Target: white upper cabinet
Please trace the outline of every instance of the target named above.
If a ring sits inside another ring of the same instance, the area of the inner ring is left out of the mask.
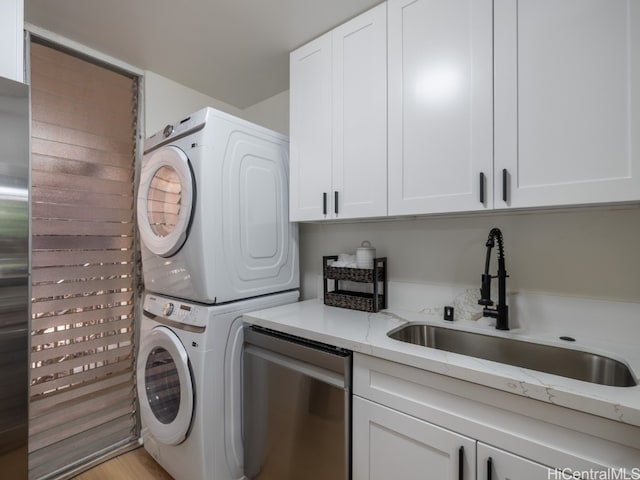
[[[389,157],[388,177],[389,215],[481,210],[493,207],[493,141],[492,0],[388,0]]]
[[[387,215],[387,73],[386,4],[381,5],[335,29],[333,35],[333,190],[338,193],[337,214],[334,206],[334,216],[338,218],[357,218]]]
[[[495,0],[495,148],[496,208],[561,205],[640,200],[640,2],[633,0]],[[502,184],[503,170],[507,181],[506,202],[503,198]]]
[[[331,66],[332,60],[331,33],[327,33],[290,54],[290,220],[295,221],[310,220],[324,218],[328,211],[328,197],[331,191],[331,113],[332,87]]]
[[[640,201],[640,0],[389,0],[291,54],[291,217],[292,221],[440,213],[497,209]]]
[[[295,51],[290,55],[290,137],[291,159],[290,218],[295,221],[385,216],[387,212],[386,181],[387,140],[386,77],[386,5],[381,4]]]
[[[24,9],[23,0],[3,0],[0,3],[0,46],[0,76],[21,82],[24,82],[23,65],[23,51]]]

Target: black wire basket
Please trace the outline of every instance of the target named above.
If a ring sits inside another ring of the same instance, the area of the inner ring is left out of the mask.
[[[373,268],[369,269],[338,267],[330,266],[333,261],[337,260],[338,256],[323,256],[324,305],[370,312],[376,312],[387,307],[387,284],[386,275],[387,257],[375,258],[373,262]],[[365,291],[359,291],[349,290],[347,281],[359,284],[366,284]]]

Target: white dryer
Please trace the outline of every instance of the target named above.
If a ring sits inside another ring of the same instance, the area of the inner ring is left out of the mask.
[[[242,332],[242,313],[294,302],[299,298],[297,290],[216,306],[207,306],[177,300],[149,293],[145,294],[141,327],[141,344],[137,361],[137,385],[142,425],[142,436],[145,448],[167,472],[177,480],[243,480],[243,450],[241,432],[241,386],[240,361],[243,341]]]
[[[206,304],[216,304],[299,288],[297,225],[289,222],[288,209],[288,142],[287,137],[211,108],[205,108],[166,128],[146,140],[138,194],[137,211],[141,242],[143,272],[146,290]]]

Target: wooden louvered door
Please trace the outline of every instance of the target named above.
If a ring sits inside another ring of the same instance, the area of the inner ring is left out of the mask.
[[[32,311],[30,411],[30,478],[41,478],[88,459],[104,449],[125,444],[137,438],[135,406],[134,360],[135,235],[134,206],[138,79],[44,45],[31,42],[32,143]]]

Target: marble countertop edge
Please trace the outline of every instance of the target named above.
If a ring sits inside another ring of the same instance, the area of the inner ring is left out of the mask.
[[[633,425],[640,426],[640,385],[633,387],[613,387],[595,384],[472,357],[407,343],[392,339],[387,336],[388,332],[408,322],[420,322],[475,331],[486,334],[502,335],[539,343],[556,344],[561,341],[528,332],[499,332],[487,325],[474,326],[471,322],[446,322],[429,315],[397,309],[392,309],[374,313],[361,312],[326,306],[319,299],[315,299],[245,314],[245,322],[284,333],[313,340],[481,385]],[[587,350],[626,360],[637,378],[640,365],[639,350],[632,345],[619,345],[593,341],[567,347]]]

